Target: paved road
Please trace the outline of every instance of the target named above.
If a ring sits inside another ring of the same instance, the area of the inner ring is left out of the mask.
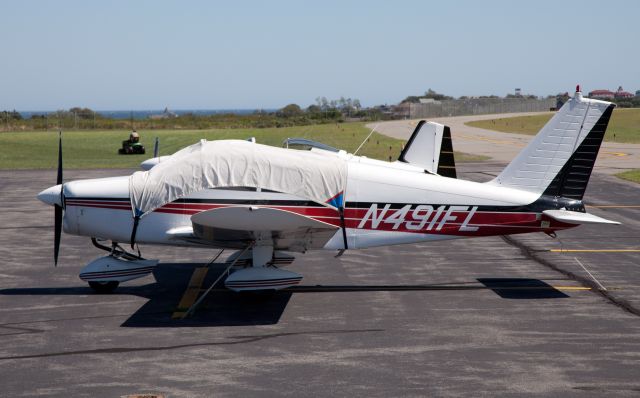
[[[467,153],[489,156],[496,162],[509,163],[533,136],[498,132],[468,126],[464,123],[475,120],[483,120],[536,114],[540,113],[518,113],[514,114],[480,115],[436,118],[431,120],[450,126],[452,133],[455,150]],[[629,144],[606,142],[602,145],[595,168],[596,172],[612,174],[627,170],[640,168],[640,144]],[[402,120],[377,123],[377,131],[383,134],[399,139],[408,140],[415,126],[419,120]],[[376,123],[366,125],[372,129]]]
[[[193,270],[213,254],[209,251],[179,248],[145,247],[142,254],[163,260],[152,277],[127,283],[114,295],[94,295],[76,276],[83,265],[100,254],[86,238],[63,236],[60,266],[52,268],[52,209],[36,201],[34,195],[56,178],[52,171],[0,172],[0,193],[5,205],[0,211],[0,282],[0,396],[112,397],[136,393],[161,393],[171,397],[244,396],[535,396],[564,397],[639,396],[640,344],[639,292],[638,253],[626,252],[549,252],[559,247],[558,241],[543,235],[526,235],[508,240],[499,237],[391,247],[349,252],[337,259],[330,252],[313,252],[299,257],[291,268],[304,274],[304,287],[270,296],[246,297],[217,291],[193,319],[181,322],[170,319]],[[624,222],[624,226],[584,227],[561,234],[563,248],[637,248],[640,231],[638,207],[593,207],[594,213]],[[637,187],[599,174],[587,192],[591,204],[639,206]],[[462,177],[481,180],[490,178],[502,165],[483,163],[462,165]],[[575,263],[576,256],[608,290],[607,294],[589,289],[588,275]],[[115,171],[67,171],[69,179],[119,174]],[[210,283],[223,266],[218,263],[207,277]]]

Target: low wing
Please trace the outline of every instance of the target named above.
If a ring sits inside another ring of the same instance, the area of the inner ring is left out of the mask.
[[[562,222],[572,224],[609,224],[618,225],[621,223],[614,221],[609,220],[593,215],[593,214],[577,212],[565,210],[544,210],[543,213],[553,219]]]
[[[456,172],[450,128],[438,123],[421,120],[416,127],[400,156],[399,161],[411,164],[422,168],[431,173],[447,177],[456,178]]]
[[[190,232],[187,227],[167,232],[172,236],[178,239],[197,241],[218,247],[241,248],[246,247],[249,242],[255,241],[270,242],[276,250],[303,251],[322,248],[339,228],[337,226],[320,221],[289,211],[264,207],[246,206],[239,206],[213,209],[197,213],[191,217],[193,227]]]

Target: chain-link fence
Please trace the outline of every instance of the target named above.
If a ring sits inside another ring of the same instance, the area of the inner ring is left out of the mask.
[[[436,101],[429,103],[410,104],[406,111],[406,117],[413,119],[422,118],[490,114],[528,112],[537,112],[554,110],[556,105],[556,98],[538,99],[514,98],[480,98],[478,99],[464,99],[456,100]]]
[[[119,130],[137,128],[139,124],[147,128],[153,128],[156,123],[150,119],[134,119],[133,116],[126,118],[114,118],[94,111],[86,110],[81,112],[65,111],[34,113],[23,116],[16,112],[0,112],[0,131],[25,131],[72,130],[117,129]]]

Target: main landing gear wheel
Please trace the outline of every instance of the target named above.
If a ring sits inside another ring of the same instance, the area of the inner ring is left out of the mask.
[[[91,281],[87,283],[89,284],[89,286],[97,293],[102,294],[106,294],[111,293],[119,286],[119,282],[117,281],[101,282]]]

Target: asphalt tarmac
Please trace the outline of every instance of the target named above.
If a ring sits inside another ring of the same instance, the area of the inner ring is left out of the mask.
[[[208,261],[215,251],[165,247],[143,247],[143,256],[162,260],[154,275],[124,284],[112,295],[95,295],[77,275],[85,263],[103,254],[85,238],[63,235],[59,267],[52,267],[53,209],[35,200],[35,195],[55,181],[54,171],[0,171],[0,194],[5,203],[0,213],[0,396],[118,397],[133,394],[155,394],[167,397],[252,396],[535,396],[640,396],[640,198],[638,186],[601,174],[593,175],[586,197],[592,213],[624,223],[620,226],[584,226],[560,233],[556,240],[542,234],[484,238],[351,251],[336,259],[333,252],[313,252],[299,256],[290,269],[304,274],[303,287],[275,294],[246,297],[216,290],[190,320],[171,319],[195,268]],[[464,179],[487,180],[502,166],[486,163],[459,165]],[[67,171],[66,180],[128,173],[124,170]],[[205,287],[223,270],[222,264],[216,264],[206,276]]]

